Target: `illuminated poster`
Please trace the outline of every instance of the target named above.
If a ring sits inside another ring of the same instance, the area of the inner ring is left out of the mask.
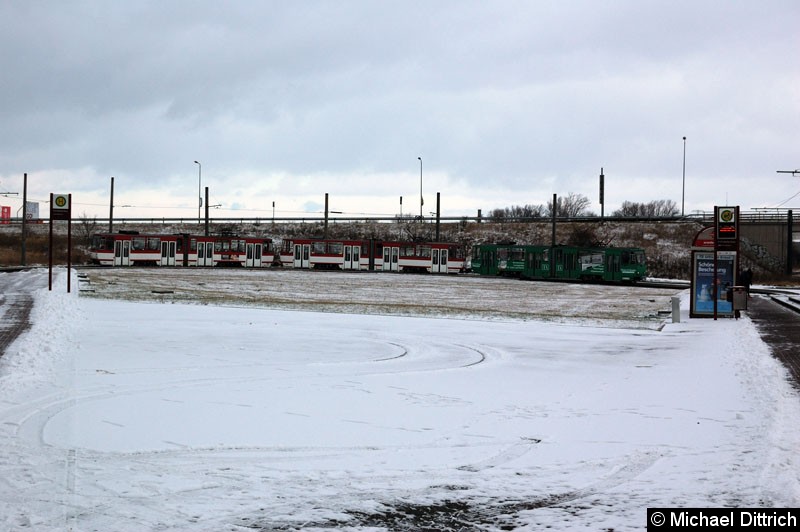
[[[736,252],[717,252],[717,283],[720,290],[714,290],[714,252],[695,252],[694,257],[693,271],[692,316],[714,316],[714,298],[717,302],[717,314],[721,316],[733,316],[732,303],[726,300],[727,290],[735,285],[735,276]]]

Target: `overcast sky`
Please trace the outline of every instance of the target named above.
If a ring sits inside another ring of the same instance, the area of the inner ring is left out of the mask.
[[[744,207],[800,207],[800,177],[776,172],[800,168],[800,4],[797,0],[719,1],[468,1],[54,1],[7,0],[0,3],[0,192],[20,192],[18,196],[0,197],[0,204],[20,208],[24,171],[28,173],[28,198],[45,202],[51,193],[73,193],[73,215],[108,217],[111,175],[115,177],[115,217],[197,216],[199,180],[210,189],[211,203],[223,206],[211,216],[271,216],[274,200],[278,217],[320,211],[327,191],[332,211],[393,215],[402,212],[420,214],[420,159],[426,215],[435,210],[436,191],[442,194],[442,215],[470,215],[512,205],[545,204],[555,194],[583,193],[599,214],[598,176],[604,167],[606,215],[626,201],[673,200],[688,213],[727,204]],[[685,135],[685,195],[682,189]]]

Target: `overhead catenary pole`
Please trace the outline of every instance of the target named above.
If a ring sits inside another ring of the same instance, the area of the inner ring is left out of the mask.
[[[114,178],[112,175],[110,182],[110,199],[109,222],[109,230],[108,228],[109,233],[113,233],[113,219],[114,197]]]
[[[199,199],[198,208],[198,225],[202,224],[201,223],[201,208],[202,208],[201,181],[202,166],[199,161],[195,160],[194,163],[198,165],[198,201]]]
[[[323,237],[327,239],[328,233],[328,227],[329,205],[329,197],[328,193],[325,193],[324,206],[324,224]]]
[[[205,219],[204,232],[205,236],[209,236],[209,188],[207,185],[205,188]]]
[[[22,224],[21,247],[21,265],[26,267],[26,249],[27,227],[27,173],[24,173],[23,184],[23,211]]]
[[[557,194],[553,194],[551,213],[552,229],[550,255],[549,276],[554,278],[555,274],[555,263],[554,265],[555,258],[556,236],[556,224],[557,202]]]
[[[424,203],[423,188],[423,183],[422,162],[422,158],[418,157],[420,164],[420,220],[424,219],[423,218],[423,207]]]
[[[685,178],[686,156],[686,135],[683,138],[683,159],[682,182],[682,202],[681,215],[684,216],[685,214]]]
[[[435,235],[435,239],[438,243],[440,240],[440,192],[437,192],[436,199],[437,197],[436,204],[436,218]]]
[[[793,272],[793,210],[789,209],[787,215],[787,251],[786,272],[785,270],[786,275],[791,276]]]
[[[68,196],[69,200],[68,200],[70,208],[68,211],[67,224],[67,292],[71,294],[71,275],[72,253],[72,241],[71,218],[72,195],[71,192]]]
[[[601,170],[599,178],[599,201],[601,208],[601,218],[605,217],[604,216],[604,176],[603,169],[601,166]]]

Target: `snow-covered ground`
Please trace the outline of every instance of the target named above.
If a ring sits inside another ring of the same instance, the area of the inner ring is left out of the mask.
[[[688,293],[683,293],[683,322],[652,325],[666,295],[644,296],[634,288],[613,288],[613,301],[547,322],[532,309],[520,316],[504,311],[444,313],[449,319],[391,314],[389,300],[365,314],[366,303],[344,313],[332,305],[285,311],[275,304],[227,306],[184,304],[162,290],[153,295],[167,303],[107,299],[113,286],[132,300],[130,283],[93,281],[95,299],[65,293],[62,271],[53,291],[36,290],[33,327],[0,358],[0,530],[163,530],[412,529],[432,522],[439,529],[553,528],[560,530],[643,530],[647,507],[794,507],[800,505],[800,402],[781,365],[772,358],[750,320],[688,320]],[[431,300],[456,297],[452,277],[365,276],[366,283],[420,283]],[[557,285],[553,294],[537,298],[547,307],[562,293],[567,308],[574,285]],[[307,291],[317,293],[326,276],[306,273]],[[555,285],[517,282],[517,291],[550,290]],[[477,286],[491,302],[491,286],[483,280],[454,279]],[[257,285],[239,280],[237,291],[253,291]],[[32,284],[41,283],[41,272],[25,272]],[[339,274],[341,283],[360,278]]]

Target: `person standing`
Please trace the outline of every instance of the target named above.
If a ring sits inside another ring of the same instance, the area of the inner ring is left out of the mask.
[[[749,268],[743,272],[742,272],[740,281],[746,292],[749,298],[750,294],[750,288],[752,283],[753,277],[752,270]]]

